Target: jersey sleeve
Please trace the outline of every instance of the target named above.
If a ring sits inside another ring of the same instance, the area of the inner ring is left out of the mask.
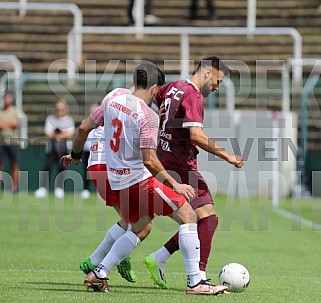
[[[159,119],[157,115],[150,109],[148,110],[150,111],[146,111],[144,116],[142,117],[140,125],[140,148],[143,149],[157,149],[158,128],[159,124]]]
[[[93,111],[89,116],[90,120],[95,123],[95,124],[100,126],[104,126],[104,111],[106,102],[103,104],[102,104]]]
[[[185,111],[185,114],[183,118],[182,127],[185,128],[193,127],[194,126],[199,127],[203,127],[203,100],[201,96],[202,95],[189,94],[185,94],[181,104]]]

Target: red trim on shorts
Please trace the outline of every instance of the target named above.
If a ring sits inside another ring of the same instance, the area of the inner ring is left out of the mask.
[[[90,178],[94,184],[99,194],[106,203],[107,206],[112,206],[117,205],[118,201],[118,192],[120,191],[113,191],[110,186],[108,179],[107,170],[106,164],[98,164],[90,166],[87,169]]]

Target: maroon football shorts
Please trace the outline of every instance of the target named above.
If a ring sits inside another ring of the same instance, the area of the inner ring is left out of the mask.
[[[202,176],[198,171],[192,171],[176,169],[175,170],[166,168],[167,171],[177,182],[191,185],[195,190],[196,196],[190,203],[193,209],[196,209],[205,205],[209,204],[213,204],[213,201],[212,196],[205,180]]]

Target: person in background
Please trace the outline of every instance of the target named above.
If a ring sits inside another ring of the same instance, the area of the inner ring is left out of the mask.
[[[13,94],[9,92],[6,92],[3,97],[4,103],[4,108],[0,112],[0,181],[3,181],[2,177],[3,165],[3,160],[6,153],[9,160],[10,167],[11,171],[12,183],[12,191],[15,195],[18,191],[19,168],[18,161],[18,149],[17,144],[13,142],[13,139],[18,138],[17,129],[19,125],[19,120],[17,111],[13,104]]]
[[[83,171],[82,169],[83,185],[83,189],[80,195],[82,199],[89,199],[90,197],[90,193],[89,188],[91,180],[87,177],[87,172],[88,160],[90,155],[90,151],[92,140],[93,138],[88,137],[88,139],[85,144],[84,147],[82,157]],[[92,104],[90,108],[90,113],[94,111],[99,105],[98,103],[96,104]]]
[[[152,2],[152,0],[146,0],[144,11],[145,13],[144,20],[144,24],[147,25],[153,25],[159,23],[159,18],[158,18],[154,15],[151,12],[153,7]],[[135,2],[135,0],[129,0],[127,8],[127,12],[129,21],[129,25],[134,25],[135,22],[133,14],[133,10]]]
[[[208,17],[209,20],[214,20],[218,19],[216,12],[216,7],[213,0],[206,0],[207,5]],[[198,9],[198,0],[191,0],[190,11],[190,19],[193,20],[198,19],[198,13],[197,15]]]
[[[67,143],[68,139],[72,138],[75,132],[75,126],[73,118],[69,114],[69,109],[67,103],[63,100],[59,100],[56,104],[56,111],[55,115],[49,115],[45,122],[45,127],[44,131],[46,136],[48,139],[47,149],[47,153],[45,163],[44,171],[49,171],[49,175],[45,175],[45,177],[40,180],[40,187],[35,192],[35,197],[40,198],[44,197],[48,195],[49,181],[49,176],[54,166],[57,166],[58,170],[58,177],[55,183],[57,185],[54,192],[56,197],[60,199],[64,198],[63,181],[64,179],[62,174],[60,174],[64,169],[63,165],[60,162],[60,158],[68,152]]]

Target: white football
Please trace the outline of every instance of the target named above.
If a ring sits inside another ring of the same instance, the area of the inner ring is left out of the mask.
[[[236,263],[229,263],[222,268],[219,274],[219,280],[221,285],[225,285],[228,287],[228,291],[233,292],[241,292],[245,290],[249,285],[250,281],[250,276],[248,271],[243,265]]]

